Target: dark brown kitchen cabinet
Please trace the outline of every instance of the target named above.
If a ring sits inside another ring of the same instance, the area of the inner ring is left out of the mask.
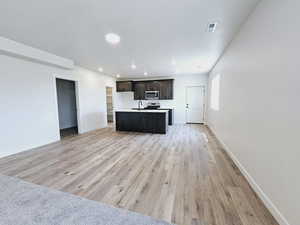
[[[116,84],[117,88],[117,92],[129,92],[133,91],[133,82],[131,81],[117,81]]]
[[[116,86],[117,84],[117,92],[127,92],[134,91],[134,100],[145,100],[145,92],[148,91],[159,91],[160,95],[159,99],[162,100],[169,100],[173,99],[173,79],[170,79],[166,80],[153,80],[133,81],[117,81]]]
[[[161,80],[160,83],[160,90],[159,88],[160,94],[160,99],[163,100],[168,100],[173,99],[173,80]]]
[[[145,93],[147,85],[148,84],[144,81],[138,81],[134,82],[134,100],[145,100]]]
[[[161,83],[160,81],[155,81],[156,80],[152,81],[146,81],[146,90],[149,91],[160,91]]]
[[[141,112],[126,112],[118,111],[115,113],[116,123],[116,129],[117,131],[138,132],[153,133],[166,134],[168,130],[168,114],[166,113],[144,112],[140,111]]]

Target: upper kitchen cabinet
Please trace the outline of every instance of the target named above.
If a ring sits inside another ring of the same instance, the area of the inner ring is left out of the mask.
[[[169,100],[173,99],[173,86],[174,81],[173,79],[171,80],[163,80],[159,81],[160,83],[160,87],[159,92],[160,90],[160,99],[163,100]]]
[[[133,91],[133,82],[131,81],[117,81],[116,84],[117,88],[117,92],[129,92]]]
[[[166,80],[154,80],[138,81],[134,81],[134,99],[137,100],[145,100],[145,91],[159,91],[160,93],[160,100],[168,100],[173,99],[173,79],[170,79]]]
[[[145,92],[147,89],[147,82],[143,81],[135,81],[134,84],[134,100],[145,100]]]
[[[173,79],[170,79],[166,80],[153,80],[133,81],[117,81],[116,84],[117,88],[117,92],[129,92],[134,91],[134,100],[145,100],[145,92],[148,91],[159,91],[160,95],[159,99],[162,100],[169,100],[173,99],[173,85],[174,81]]]
[[[161,83],[161,82],[157,80],[152,80],[154,81],[150,80],[152,81],[146,81],[146,91],[160,91]]]

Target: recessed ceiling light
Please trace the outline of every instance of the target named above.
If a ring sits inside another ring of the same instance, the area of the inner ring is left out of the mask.
[[[99,67],[98,70],[99,72],[103,72],[103,68],[101,67]]]
[[[120,43],[120,39],[121,40],[119,35],[114,33],[109,33],[105,35],[105,39],[109,44],[116,45]]]
[[[136,69],[136,65],[133,63],[132,63],[131,67],[134,71]]]
[[[144,72],[144,76],[148,76],[148,73],[146,72]]]
[[[121,77],[120,74],[117,74],[116,77],[119,78]]]

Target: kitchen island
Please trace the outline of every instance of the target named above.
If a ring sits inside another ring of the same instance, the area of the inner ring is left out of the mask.
[[[116,126],[116,130],[119,131],[144,132],[147,133],[153,133],[166,134],[168,130],[168,116],[169,110],[160,110],[128,109],[121,110],[115,110]]]

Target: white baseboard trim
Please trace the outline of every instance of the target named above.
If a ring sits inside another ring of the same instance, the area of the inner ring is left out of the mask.
[[[256,182],[254,179],[248,172],[245,168],[239,161],[237,157],[230,151],[228,147],[217,134],[215,130],[208,124],[206,124],[221,144],[224,149],[239,169],[246,179],[250,185],[257,194],[262,201],[266,207],[271,213],[280,225],[291,225],[271,200],[264,192]]]

